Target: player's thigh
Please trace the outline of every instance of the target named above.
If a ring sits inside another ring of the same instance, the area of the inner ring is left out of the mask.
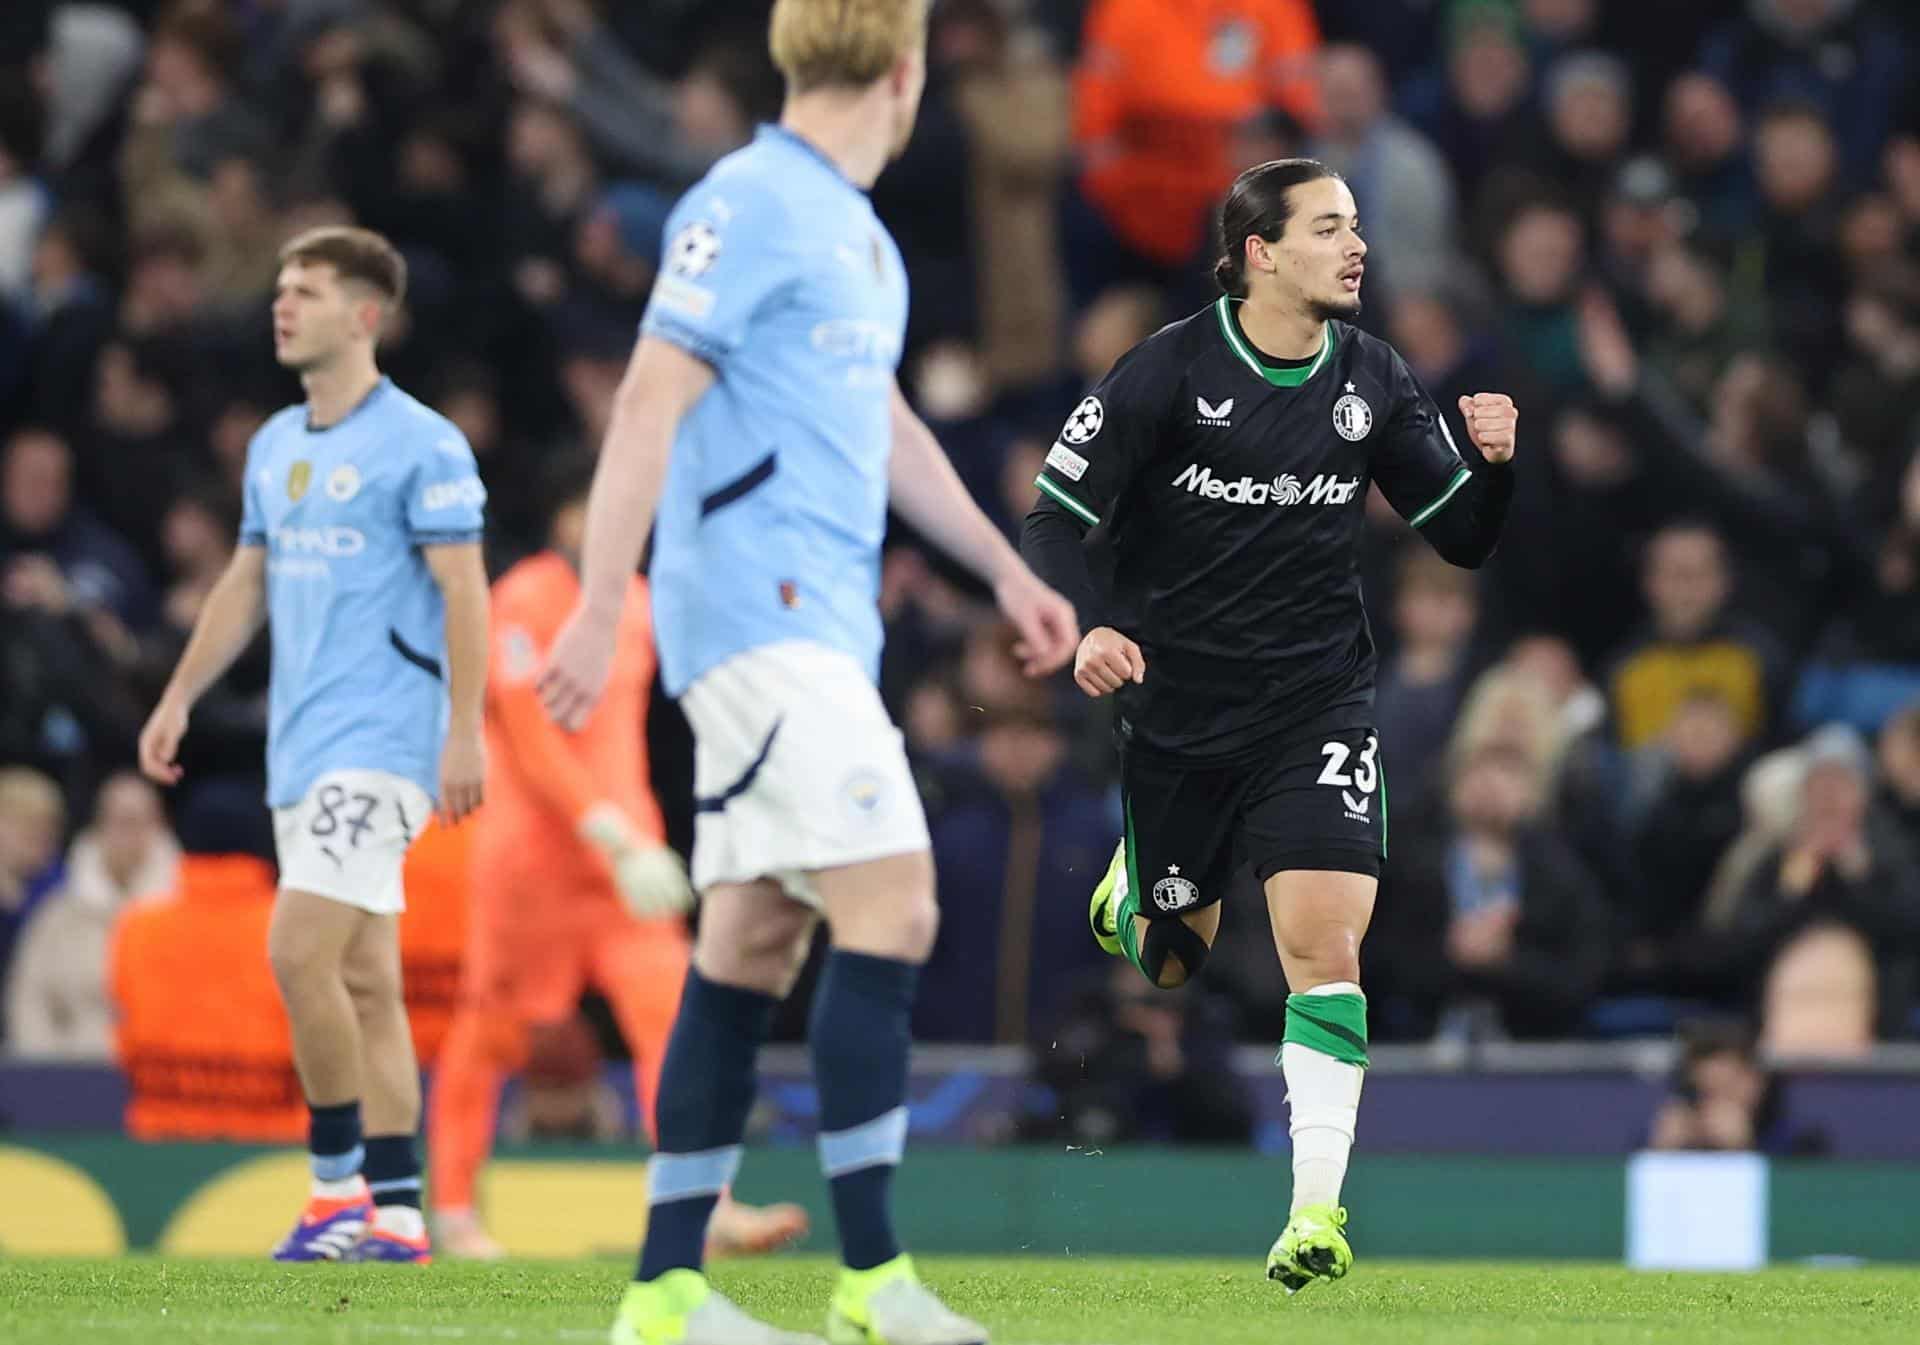
[[[1234,801],[1240,786],[1233,771],[1219,768],[1191,769],[1122,752],[1122,795],[1126,832],[1122,898],[1128,889],[1136,893],[1138,913],[1148,920],[1179,919],[1211,945],[1219,929],[1220,903],[1227,894],[1234,869]]]
[[[1276,872],[1264,884],[1275,944],[1289,987],[1297,992],[1333,981],[1359,981],[1359,949],[1371,920],[1377,894],[1378,878],[1344,870],[1295,869]]]
[[[820,897],[836,949],[917,963],[930,956],[938,925],[934,868],[930,850],[924,849],[808,873],[807,886]]]
[[[349,950],[366,915],[358,909],[321,894],[283,885],[276,892],[268,930],[268,949],[271,966],[283,990],[294,989],[310,979],[343,977]]]
[[[821,908],[824,898],[808,875],[929,851],[928,831],[901,734],[891,721],[864,667],[843,652],[795,640],[740,653],[695,680],[682,701],[695,738],[696,834],[693,861],[694,884],[703,892],[716,885],[776,880],[797,900]],[[902,902],[893,917],[908,926],[927,916]]]
[[[770,879],[747,883],[718,884],[703,891],[692,962],[704,979],[716,983],[785,997],[799,973],[818,917],[814,909],[789,897],[781,884]]]
[[[1384,851],[1386,828],[1386,792],[1378,736],[1370,726],[1335,728],[1280,749],[1253,774],[1242,805],[1241,832],[1243,850],[1266,894],[1277,949],[1291,985],[1357,977],[1358,946],[1370,922]]]

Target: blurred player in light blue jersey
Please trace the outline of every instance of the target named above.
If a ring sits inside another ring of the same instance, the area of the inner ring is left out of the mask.
[[[419,1078],[402,996],[397,921],[404,904],[402,866],[407,846],[436,813],[451,824],[479,805],[483,776],[482,705],[487,654],[487,584],[480,546],[485,495],[470,448],[457,427],[393,385],[374,364],[381,323],[405,293],[405,262],[385,239],[366,230],[327,227],[298,236],[283,249],[273,314],[277,359],[301,376],[307,399],[272,416],[249,445],[239,548],[203,608],[190,641],[139,742],[142,770],[162,784],[180,779],[176,756],[193,705],[268,620],[272,651],[267,776],[281,875],[268,948],[291,1022],[295,1061],[310,1110],[311,1202],[275,1259],[425,1262],[431,1256],[420,1213]]]
[[[622,596],[658,513],[651,581],[666,688],[682,700],[696,739],[694,879],[704,903],[696,950],[662,1078],[645,1247],[613,1334],[624,1345],[786,1345],[818,1341],[758,1324],[712,1290],[700,1270],[703,1227],[738,1165],[759,1048],[777,1000],[791,989],[819,917],[828,922],[833,945],[813,1004],[810,1035],[821,1107],[820,1149],[845,1258],[828,1310],[827,1333],[839,1345],[971,1345],[985,1329],[948,1311],[920,1282],[893,1234],[887,1188],[904,1149],[910,1006],[938,922],[928,832],[900,740],[874,688],[883,633],[876,605],[887,506],[989,583],[1034,676],[1060,668],[1078,643],[1073,607],[1037,580],[970,499],[936,441],[908,407],[895,382],[909,300],[900,256],[864,193],[909,137],[924,78],[925,0],[776,0],[771,17],[771,50],[789,85],[783,121],[719,164],[680,201],[669,222],[661,272],[615,409],[589,507],[581,603],[555,645],[540,687],[551,714],[571,728],[583,722],[606,680]]]

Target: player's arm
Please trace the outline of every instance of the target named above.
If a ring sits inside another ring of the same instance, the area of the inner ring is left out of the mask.
[[[484,785],[483,715],[488,655],[489,604],[487,575],[479,541],[423,545],[422,553],[444,600],[450,718],[441,771],[440,813],[448,823],[457,822],[481,804]]]
[[[1029,677],[1057,671],[1071,655],[1081,639],[1071,603],[1039,579],[971,497],[936,438],[910,407],[896,382],[892,392],[892,444],[889,485],[891,506],[919,533],[992,586],[999,607],[1019,631],[1016,653]]]
[[[1461,455],[1441,412],[1396,354],[1390,375],[1392,403],[1370,467],[1373,478],[1396,510],[1451,564],[1476,569],[1492,555],[1504,525],[1514,489],[1512,461],[1516,447],[1517,411],[1510,397],[1492,392],[1460,398],[1459,409],[1475,453]]]
[[[262,541],[245,536],[206,598],[189,639],[163,693],[140,734],[138,752],[142,772],[157,783],[174,784],[183,774],[175,759],[193,706],[211,685],[224,675],[260,630],[266,616],[265,547]]]
[[[1020,550],[1037,574],[1071,599],[1087,632],[1075,656],[1074,679],[1086,694],[1096,697],[1144,680],[1147,663],[1135,641],[1101,620],[1099,594],[1085,552],[1086,533],[1101,524],[1154,449],[1159,431],[1158,397],[1151,388],[1165,376],[1155,374],[1141,347],[1134,348],[1070,414],[1034,482],[1040,496],[1023,523]]]
[[[548,712],[565,728],[578,729],[599,697],[612,662],[617,628],[629,582],[636,570],[659,503],[673,441],[680,422],[715,381],[714,367],[674,342],[643,333],[620,384],[589,497],[582,560],[582,596],[558,638],[537,687]]]

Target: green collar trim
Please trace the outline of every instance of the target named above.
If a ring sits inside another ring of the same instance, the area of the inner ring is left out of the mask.
[[[1310,364],[1286,369],[1271,368],[1260,360],[1243,334],[1231,307],[1232,300],[1223,294],[1216,302],[1215,311],[1224,337],[1234,354],[1256,374],[1272,386],[1295,389],[1307,382],[1327,363],[1335,348],[1334,326],[1331,320],[1324,325],[1323,345],[1318,355]]]

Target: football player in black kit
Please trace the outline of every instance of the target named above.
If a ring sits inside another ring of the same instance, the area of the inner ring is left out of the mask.
[[[1393,348],[1343,321],[1359,313],[1366,248],[1347,183],[1316,161],[1262,163],[1239,176],[1221,210],[1220,299],[1131,349],[1070,415],[1036,482],[1042,496],[1024,523],[1022,551],[1038,574],[1077,603],[1084,629],[1074,679],[1089,696],[1116,694],[1126,832],[1089,908],[1095,938],[1163,988],[1179,985],[1200,970],[1219,926],[1219,901],[1235,871],[1247,865],[1262,883],[1289,995],[1281,1060],[1290,1099],[1294,1181],[1289,1222],[1268,1255],[1267,1273],[1290,1290],[1346,1274],[1352,1260],[1340,1198],[1368,1053],[1357,951],[1371,916],[1389,829],[1385,758],[1372,719],[1375,661],[1355,555],[1370,484],[1451,563],[1478,567],[1493,551],[1511,498],[1517,412],[1505,394],[1463,396],[1458,407],[1473,451],[1460,453],[1443,417]],[[1093,528],[1109,536],[1112,583],[1095,584],[1082,542]]]

